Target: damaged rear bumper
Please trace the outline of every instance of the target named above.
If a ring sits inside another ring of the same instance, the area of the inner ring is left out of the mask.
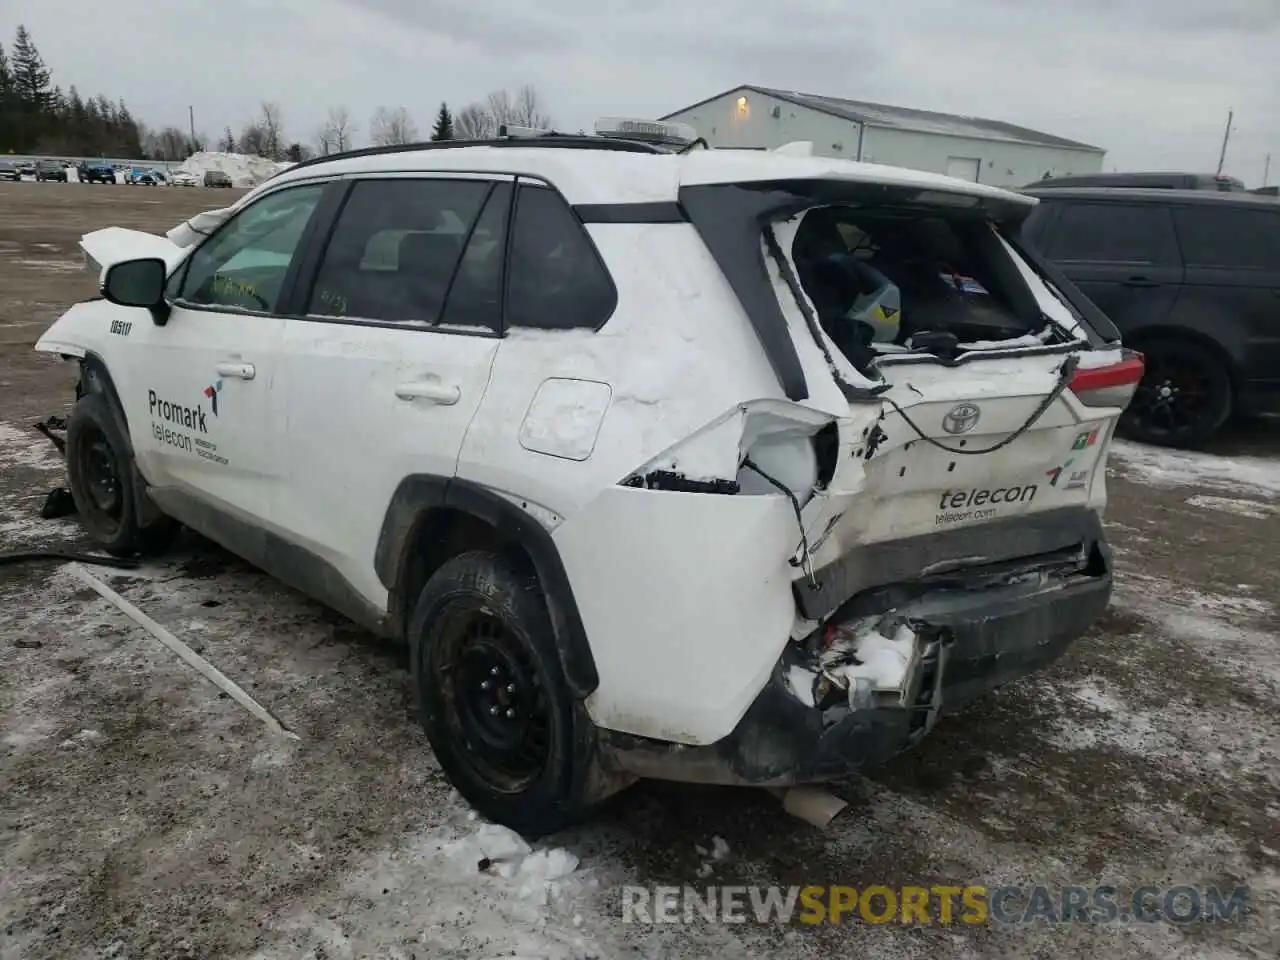
[[[980,590],[940,590],[920,597],[902,611],[910,615],[916,634],[916,654],[900,691],[886,703],[882,695],[874,704],[854,708],[842,690],[810,705],[791,686],[796,653],[792,646],[776,664],[769,681],[733,731],[716,743],[703,746],[676,744],[602,730],[602,744],[617,765],[638,776],[703,783],[785,787],[835,778],[882,762],[918,744],[942,715],[1001,685],[1050,665],[1107,609],[1112,589],[1111,554],[1104,541],[1098,540],[1083,568],[1063,577],[1048,576]]]

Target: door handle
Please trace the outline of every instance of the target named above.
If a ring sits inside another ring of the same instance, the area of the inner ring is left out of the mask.
[[[395,393],[398,398],[406,401],[417,400],[423,400],[442,405],[452,405],[457,403],[462,395],[460,389],[457,385],[446,384],[436,380],[420,380],[398,384],[395,389]]]
[[[215,369],[218,375],[222,377],[236,378],[244,380],[253,380],[256,372],[253,364],[240,362],[222,362],[215,365]]]
[[[1139,276],[1135,276],[1123,281],[1123,285],[1127,287],[1138,287],[1140,288],[1161,286],[1161,284],[1148,278]]]

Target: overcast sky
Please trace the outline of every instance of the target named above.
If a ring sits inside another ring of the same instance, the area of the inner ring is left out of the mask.
[[[524,0],[169,0],[152,4],[61,0],[17,5],[58,84],[123,99],[148,125],[186,125],[188,104],[194,107],[197,130],[215,139],[228,124],[237,131],[265,99],[281,104],[288,138],[310,142],[329,105],[344,105],[360,120],[362,136],[376,105],[405,106],[426,133],[441,99],[458,108],[494,89],[535,84],[556,124],[574,130],[605,114],[657,117],[744,82],[1005,120],[1107,148],[1107,168],[1214,170],[1229,107],[1237,113],[1225,170],[1255,185],[1261,183],[1265,153],[1275,151],[1271,181],[1280,181],[1280,0],[899,0],[895,3],[856,4],[841,0]]]

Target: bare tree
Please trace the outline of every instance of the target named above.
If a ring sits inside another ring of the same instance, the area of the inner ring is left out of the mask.
[[[347,108],[340,106],[329,108],[326,120],[321,125],[317,134],[317,143],[321,153],[342,152],[351,148],[354,144],[354,138],[358,127],[352,119]]]
[[[274,160],[279,160],[283,157],[284,145],[283,123],[279,105],[273,102],[262,102],[260,119],[256,122],[263,132],[265,153],[260,154]]]
[[[535,87],[524,84],[513,97],[507,90],[492,91],[483,101],[470,104],[454,116],[455,135],[460,139],[487,139],[496,136],[500,127],[507,125],[544,129],[552,128],[553,121],[542,109],[541,101]]]
[[[190,155],[191,147],[188,135],[181,130],[173,126],[167,126],[154,135],[157,142],[156,146],[160,155],[159,159],[170,161],[186,159]]]
[[[415,142],[419,136],[416,125],[406,109],[402,107],[393,108],[379,107],[375,112],[370,124],[370,134],[373,145],[379,146],[405,144]]]
[[[221,152],[228,153],[235,153],[237,146],[237,141],[230,127],[228,126],[219,142],[218,148]]]
[[[496,125],[492,116],[484,106],[475,102],[465,107],[454,115],[454,132],[458,140],[480,140],[492,138],[496,133]]]
[[[237,144],[238,149],[240,153],[265,157],[268,156],[267,149],[267,135],[265,130],[258,122],[251,122],[244,127]]]
[[[541,111],[541,103],[536,89],[531,85],[523,85],[513,98],[505,89],[488,94],[487,101],[489,111],[493,116],[497,125],[514,125],[546,130],[552,126],[552,119]]]

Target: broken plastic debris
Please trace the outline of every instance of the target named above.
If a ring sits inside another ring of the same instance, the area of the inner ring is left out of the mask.
[[[831,643],[820,657],[825,676],[840,687],[849,690],[851,707],[866,706],[872,691],[899,691],[903,686],[916,646],[916,632],[906,623],[899,623],[889,636],[888,618],[870,617],[855,624],[838,626]]]
[[[818,674],[797,665],[792,665],[788,671],[787,678],[788,684],[792,692],[801,702],[810,707],[815,706],[814,689]]]
[[[521,875],[533,881],[550,882],[569,875],[576,869],[579,863],[578,857],[569,851],[561,848],[551,848],[537,851],[524,858],[519,867]]]
[[[492,824],[483,824],[474,837],[484,857],[494,862],[530,854],[533,848],[516,832],[500,825]]]
[[[717,835],[712,837],[712,857],[716,860],[723,860],[729,855],[730,851],[729,844]]]

